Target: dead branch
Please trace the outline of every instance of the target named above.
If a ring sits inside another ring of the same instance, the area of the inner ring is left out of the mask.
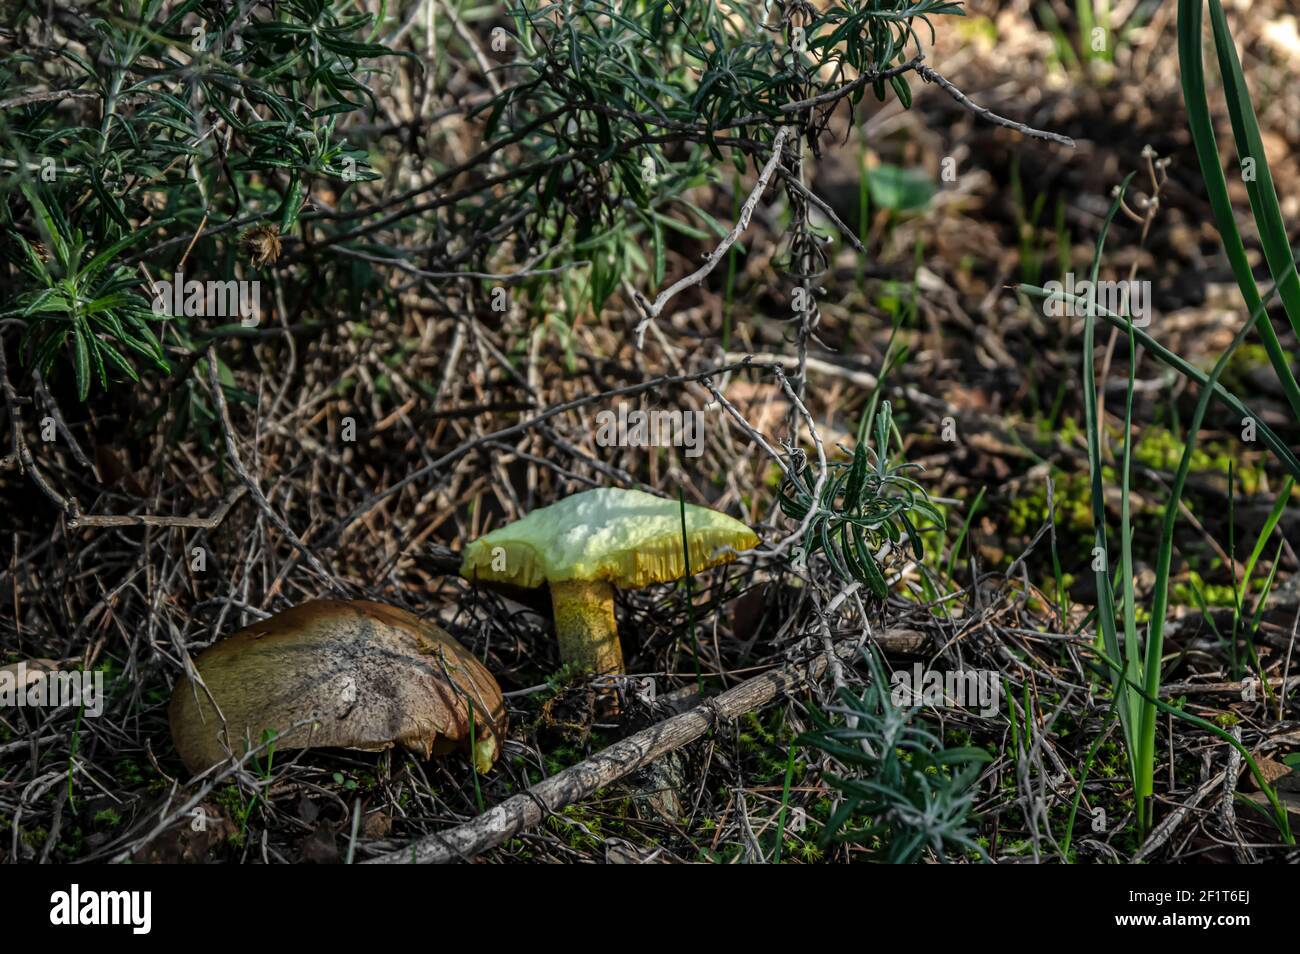
[[[761,707],[782,695],[820,677],[830,663],[830,654],[823,652],[806,662],[784,666],[752,678],[687,711],[641,731],[568,768],[505,801],[472,820],[450,830],[427,835],[403,849],[371,859],[365,863],[445,863],[468,860],[540,823],[547,817],[704,735],[710,729]],[[840,658],[852,657],[862,642],[856,637],[835,643],[834,654]]]
[[[247,491],[247,487],[241,484],[233,489],[226,496],[209,517],[153,515],[116,515],[108,514],[82,515],[69,521],[70,529],[89,527],[103,528],[151,526],[211,530],[219,526],[234,505]]]
[[[733,228],[707,257],[703,265],[694,272],[676,281],[657,296],[652,304],[637,292],[633,298],[642,313],[642,318],[635,329],[637,349],[642,350],[646,329],[660,314],[669,301],[684,289],[698,284],[711,273],[727,252],[748,227],[752,215],[780,161],[786,141],[794,131],[793,126],[783,126],[778,131],[773,141],[771,155],[762,170],[754,188],[744,204]]]
[[[935,70],[923,64],[918,64],[915,71],[924,81],[935,83],[966,109],[989,122],[1020,132],[1028,136],[1058,143],[1072,148],[1076,145],[1072,138],[1056,133],[1037,129],[1026,124],[1005,118],[974,102],[952,83]]]

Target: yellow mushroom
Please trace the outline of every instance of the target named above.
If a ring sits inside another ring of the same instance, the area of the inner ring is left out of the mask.
[[[636,588],[679,580],[688,574],[683,549],[682,509],[679,502],[628,489],[602,488],[575,494],[493,531],[464,548],[461,574],[469,580],[527,588],[549,585],[561,660],[599,675],[625,672],[614,610],[614,588]],[[691,574],[733,561],[737,551],[754,548],[759,539],[749,527],[731,517],[705,507],[685,505],[685,531]]]

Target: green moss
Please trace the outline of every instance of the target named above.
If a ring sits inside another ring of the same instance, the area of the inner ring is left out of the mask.
[[[228,784],[214,795],[214,799],[219,807],[223,809],[228,816],[237,818],[243,813],[245,805],[243,797],[237,786]]]
[[[1086,544],[1090,541],[1086,536],[1092,529],[1092,519],[1090,479],[1086,473],[1054,470],[1052,474],[1053,488],[1054,517],[1058,530],[1071,531]],[[1037,531],[1046,518],[1046,487],[1044,483],[1036,482],[1021,487],[1021,492],[1010,501],[1007,517],[1007,527],[1011,535],[1019,537],[1030,536]]]
[[[1256,391],[1258,386],[1249,380],[1249,372],[1258,369],[1268,369],[1268,375],[1272,376],[1272,365],[1266,349],[1259,343],[1242,343],[1230,358],[1221,376],[1221,383],[1230,391],[1237,393]],[[1289,367],[1296,367],[1296,355],[1284,352]]]
[[[579,762],[584,758],[583,754],[571,746],[560,744],[544,755],[547,776],[555,775],[566,768]]]
[[[765,785],[783,785],[787,763],[789,747],[797,734],[786,725],[783,713],[778,708],[762,713],[748,713],[738,722],[739,732],[737,738],[738,751],[746,760],[746,767],[758,783]],[[803,778],[806,767],[804,762],[796,759],[792,780],[793,785]]]
[[[795,842],[787,838],[783,852],[784,857],[793,857],[804,863],[814,863],[822,860],[824,856],[824,850],[814,841]]]
[[[632,798],[608,799],[604,790],[596,793],[592,803],[578,803],[567,806],[562,811],[547,818],[544,825],[555,834],[561,837],[570,848],[576,851],[590,851],[603,850],[607,838],[615,837],[633,840],[636,833],[623,820],[633,814]]]
[[[115,764],[115,774],[120,781],[128,785],[144,784],[145,778],[140,764],[130,759],[120,759]]]
[[[1155,427],[1146,427],[1133,448],[1133,456],[1135,460],[1153,469],[1164,471],[1172,471],[1176,470],[1185,451],[1185,442],[1179,440],[1167,429]],[[1200,444],[1193,451],[1190,470],[1197,472],[1211,469],[1214,459]]]
[[[84,833],[81,827],[75,825],[61,833],[60,841],[54,852],[64,863],[70,862],[80,857],[84,851]]]
[[[1264,471],[1262,464],[1253,466],[1240,460],[1240,445],[1232,441],[1198,441],[1192,452],[1189,473],[1227,476],[1230,465],[1239,484],[1238,492],[1257,494],[1263,485]],[[1173,473],[1179,466],[1186,447],[1185,442],[1177,438],[1166,428],[1149,426],[1144,428],[1133,450],[1134,460],[1152,469]]]
[[[1070,416],[1065,416],[1061,421],[1058,427],[1059,436],[1064,443],[1069,444],[1073,444],[1077,443],[1079,438],[1083,435],[1083,431],[1078,421],[1074,418]]]
[[[110,808],[97,812],[93,817],[94,824],[99,827],[114,828],[121,824],[121,816],[114,810]]]
[[[1174,583],[1174,594],[1177,601],[1185,605],[1195,606],[1220,607],[1230,608],[1236,605],[1236,592],[1230,583],[1224,584],[1208,583],[1195,569],[1188,572],[1188,580]],[[1256,593],[1262,593],[1267,580],[1266,574],[1259,574],[1251,578],[1250,589]],[[1221,568],[1221,561],[1215,560],[1211,561],[1211,569]],[[1246,600],[1248,604],[1254,601]]]

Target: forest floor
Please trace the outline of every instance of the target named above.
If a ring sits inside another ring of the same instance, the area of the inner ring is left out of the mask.
[[[611,717],[588,681],[561,672],[548,610],[493,595],[447,573],[448,554],[490,529],[576,489],[620,483],[728,511],[774,542],[791,530],[776,503],[780,474],[765,451],[718,407],[700,372],[743,363],[708,380],[775,447],[798,414],[773,367],[796,368],[785,282],[775,264],[785,209],[760,203],[749,232],[711,280],[683,291],[636,349],[634,305],[616,293],[600,313],[542,322],[461,320],[417,285],[400,293],[394,312],[323,316],[222,341],[245,357],[235,382],[249,397],[177,439],[156,384],[70,423],[93,438],[84,464],[67,452],[52,471],[90,514],[136,512],[211,515],[237,486],[226,442],[302,544],[296,547],[247,493],[211,528],[72,526],[15,470],[0,472],[7,560],[0,570],[0,660],[74,660],[105,673],[111,691],[104,715],[0,713],[0,854],[8,861],[154,860],[276,862],[366,860],[463,821],[682,708],[771,668],[815,657],[830,639],[878,638],[895,670],[920,664],[997,672],[1004,697],[996,715],[942,706],[917,716],[945,747],[976,746],[988,752],[964,826],[993,861],[1244,861],[1300,857],[1282,845],[1233,749],[1207,730],[1162,715],[1157,732],[1156,837],[1139,844],[1121,730],[1080,650],[1093,642],[1093,532],[1082,389],[1081,318],[1053,318],[1015,287],[1086,272],[1114,187],[1132,171],[1136,196],[1152,196],[1150,147],[1167,172],[1148,222],[1115,221],[1102,277],[1139,273],[1152,282],[1152,335],[1205,370],[1230,342],[1243,314],[1198,173],[1179,87],[1173,4],[1166,3],[1104,58],[1090,61],[1070,26],[1042,22],[1044,4],[976,2],[927,57],[980,105],[1076,140],[1071,150],[984,122],[936,87],[917,84],[912,109],[865,100],[866,122],[831,129],[807,183],[867,246],[865,257],[835,238],[803,398],[827,454],[852,443],[871,402],[887,398],[917,477],[947,517],[947,530],[927,531],[925,567],[941,598],[906,564],[889,599],[867,603],[865,622],[823,632],[820,588],[748,555],[681,585],[619,593],[617,609],[628,671],[654,678],[658,700],[631,699]],[[191,783],[171,747],[166,705],[184,662],[225,633],[307,599],[337,595],[393,602],[439,623],[485,661],[508,696],[510,739],[495,771],[476,779],[460,754],[426,761],[404,752],[303,751],[222,769]],[[796,742],[837,699],[831,672],[565,808],[481,856],[482,861],[840,861],[872,858],[874,844],[823,844],[818,835],[838,804],[826,754]],[[1284,773],[1300,744],[1292,653],[1300,604],[1300,509],[1294,495],[1254,572],[1252,602],[1271,573],[1249,664],[1234,632],[1234,586],[1285,476],[1262,445],[1241,441],[1241,422],[1219,405],[1206,417],[1176,537],[1163,695],[1237,736],[1249,751]],[[1288,222],[1300,222],[1300,34],[1284,0],[1266,0],[1234,20]],[[1146,358],[1136,367],[1133,510],[1137,605],[1148,606],[1163,508],[1198,391]],[[622,389],[692,374],[629,398],[705,410],[703,455],[597,447],[592,416]],[[1294,447],[1300,436],[1260,348],[1246,345],[1224,377]],[[862,167],[915,170],[937,190],[912,209],[862,201]],[[1112,435],[1122,428],[1128,347],[1102,329],[1107,372],[1099,391]],[[693,198],[727,224],[750,186],[728,178]],[[675,236],[665,284],[693,269],[713,242]],[[852,658],[835,671],[849,693],[860,691],[868,670]],[[1274,688],[1243,699],[1242,681],[1256,665]],[[582,397],[591,403],[539,421],[545,410]],[[340,438],[347,417],[358,422],[355,442]],[[1233,194],[1243,221],[1250,211],[1243,188]],[[1118,483],[1106,498],[1118,526]]]

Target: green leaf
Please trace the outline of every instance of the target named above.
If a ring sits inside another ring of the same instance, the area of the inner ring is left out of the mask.
[[[1178,33],[1180,73],[1189,125],[1212,210],[1228,260],[1249,312],[1255,313],[1261,299],[1237,224],[1221,163],[1206,90],[1202,49],[1203,0],[1179,0]],[[1266,319],[1258,322],[1257,329],[1274,370],[1295,416],[1300,420],[1300,387],[1271,322]],[[1239,98],[1245,82],[1232,75],[1229,111],[1234,114],[1234,129],[1245,126],[1247,111],[1253,123],[1253,110],[1243,110]],[[1273,235],[1267,256],[1271,271],[1278,254],[1277,241]],[[1252,206],[1268,199],[1258,184],[1251,193]],[[1262,145],[1255,154],[1264,159]],[[1268,194],[1277,202],[1270,183]],[[1235,49],[1229,62],[1235,61]]]
[[[921,172],[888,164],[883,164],[866,172],[872,202],[878,206],[896,212],[912,211],[927,207],[936,192],[934,184]]]
[[[66,262],[70,256],[66,238],[47,205],[32,185],[25,181],[20,186],[23,194],[27,199],[36,218],[43,239],[47,242],[57,261],[61,263]]]
[[[909,85],[905,76],[899,75],[891,78],[891,83],[904,109],[910,109],[912,104],[912,96]]]
[[[855,449],[854,456],[845,491],[845,505],[850,509],[856,508],[859,504],[868,468],[868,458],[865,447],[859,443]]]
[[[663,285],[665,270],[665,249],[663,231],[660,223],[656,220],[652,220],[653,260],[652,285],[657,288]]]
[[[1300,336],[1300,276],[1297,272],[1254,108],[1220,0],[1210,0],[1211,24],[1225,88],[1229,113],[1242,162],[1254,160],[1254,176],[1243,176],[1269,267],[1294,331]]]
[[[303,187],[299,176],[294,174],[281,207],[280,230],[280,235],[288,235],[292,230],[298,219],[302,203]]]
[[[82,330],[80,322],[74,322],[72,328],[73,334],[74,368],[75,382],[79,399],[84,402],[87,398],[89,393],[90,373],[89,369],[90,361],[89,353],[90,349],[86,335]]]

